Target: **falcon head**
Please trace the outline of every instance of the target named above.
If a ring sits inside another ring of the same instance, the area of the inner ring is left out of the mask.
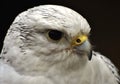
[[[59,67],[57,66],[62,66],[62,68],[77,68],[85,66],[86,63],[90,60],[91,60],[91,45],[88,39],[89,34],[90,30],[90,27],[87,21],[79,14],[71,9],[70,9],[66,7],[54,5],[43,5],[29,9],[26,11],[18,15],[16,18],[8,31],[7,35],[5,39],[3,48],[2,53],[1,55],[6,58],[11,66],[15,67],[15,69],[19,72],[24,73],[29,71],[30,73],[34,74],[38,71],[44,71],[48,69],[50,67],[54,66]]]

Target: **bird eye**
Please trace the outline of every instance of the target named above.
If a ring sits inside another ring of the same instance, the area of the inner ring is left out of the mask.
[[[62,38],[63,34],[61,31],[55,30],[49,30],[48,33],[49,38],[56,41],[60,40]]]

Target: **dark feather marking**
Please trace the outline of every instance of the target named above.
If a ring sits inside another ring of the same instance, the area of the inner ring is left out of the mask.
[[[105,63],[110,70],[112,72],[116,79],[119,84],[120,82],[120,78],[118,72],[117,73],[118,70],[112,62],[107,58],[101,55],[100,56],[100,57]]]

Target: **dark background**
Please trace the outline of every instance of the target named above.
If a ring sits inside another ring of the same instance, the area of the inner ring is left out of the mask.
[[[120,0],[1,0],[0,3],[1,8],[0,13],[0,50],[1,50],[3,43],[4,38],[7,31],[7,30],[13,21],[16,16],[21,12],[29,8],[40,5],[45,4],[53,4],[66,6],[73,9],[83,15],[88,21],[91,26],[92,30],[91,33],[91,37],[90,35],[92,45],[94,45],[94,50],[98,51],[106,56],[112,60],[112,61],[119,69],[120,71]]]

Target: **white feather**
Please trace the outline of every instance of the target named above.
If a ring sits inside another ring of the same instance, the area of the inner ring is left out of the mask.
[[[0,59],[0,84],[118,84],[119,80],[119,76],[117,71],[114,65],[107,59],[103,56],[98,53],[94,52],[93,51],[93,56],[91,61],[88,60],[88,53],[90,52],[91,48],[90,42],[88,40],[81,45],[77,47],[79,47],[79,48],[75,50],[71,47],[71,42],[74,37],[75,36],[79,34],[79,35],[86,34],[84,35],[89,35],[90,29],[90,27],[88,23],[81,15],[74,11],[68,8],[60,6],[54,5],[43,5],[41,6],[35,7],[28,10],[18,15],[8,31],[8,32],[4,41],[4,45],[2,51]],[[61,40],[59,41],[53,41],[49,39],[48,34],[47,36],[49,30],[57,30],[63,32],[64,34]],[[113,73],[114,70],[114,75]]]

